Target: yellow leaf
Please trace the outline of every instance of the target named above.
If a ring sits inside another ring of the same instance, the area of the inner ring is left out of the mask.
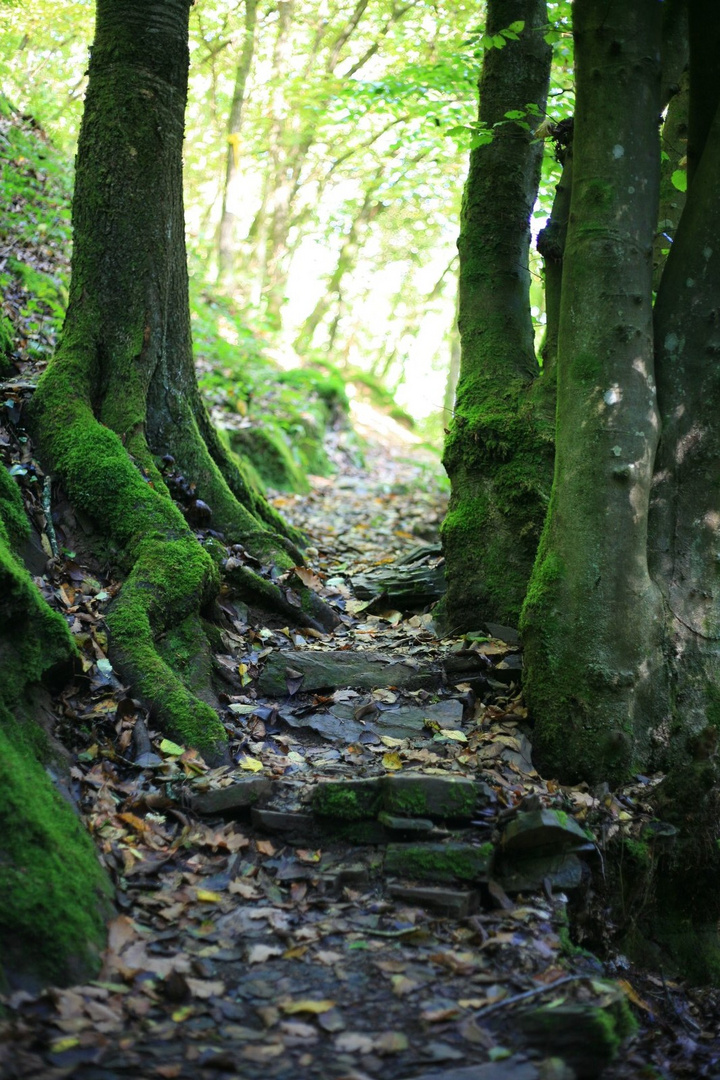
[[[199,901],[216,903],[222,901],[222,896],[218,893],[210,890],[198,889],[196,893],[196,897]]]
[[[467,737],[464,732],[454,729],[440,729],[439,734],[444,737],[459,742],[467,742]]]
[[[306,953],[308,949],[308,945],[302,945],[293,947],[287,950],[282,954],[284,959],[298,959]]]
[[[308,1012],[314,1014],[321,1014],[329,1011],[336,1005],[335,1001],[331,1000],[321,1000],[304,999],[296,1001],[287,1001],[280,1004],[281,1011],[289,1015],[304,1012]]]
[[[193,1010],[193,1005],[186,1005],[176,1010],[172,1014],[172,1020],[176,1023],[180,1023],[192,1016]]]
[[[381,742],[385,745],[389,747],[397,747],[402,745],[405,740],[392,737],[388,736],[381,736]]]
[[[397,752],[389,752],[382,756],[382,764],[385,769],[389,771],[397,771],[402,769],[402,762]]]
[[[159,747],[161,753],[171,756],[180,756],[185,752],[185,748],[167,739],[164,739],[160,742]]]
[[[238,760],[238,765],[243,769],[255,772],[263,771],[263,763],[257,759],[248,756],[244,756]]]
[[[52,1053],[58,1054],[73,1048],[79,1044],[79,1037],[75,1036],[67,1036],[56,1041],[51,1044],[51,1049]]]

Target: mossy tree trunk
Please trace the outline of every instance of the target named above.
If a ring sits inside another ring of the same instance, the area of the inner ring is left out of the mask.
[[[564,256],[558,346],[558,390],[555,476],[552,500],[523,612],[527,699],[537,719],[535,745],[544,768],[565,777],[617,777],[626,774],[632,760],[647,760],[651,729],[666,708],[659,591],[650,578],[647,561],[647,522],[651,479],[659,426],[654,384],[651,251],[657,216],[659,153],[657,124],[660,95],[660,5],[651,0],[629,5],[616,0],[600,5],[594,0],[577,0],[574,9],[577,108],[574,127],[571,205]]]
[[[289,530],[227,454],[211,426],[197,387],[192,357],[182,191],[182,143],[188,71],[188,0],[98,0],[87,95],[78,151],[73,212],[74,245],[69,306],[58,351],[39,386],[32,407],[33,428],[44,460],[63,484],[72,503],[88,516],[128,575],[108,618],[113,663],[138,694],[156,705],[159,722],[177,738],[216,759],[223,755],[224,731],[210,702],[209,686],[192,686],[166,649],[161,657],[157,640],[176,631],[200,653],[205,646],[200,614],[218,592],[218,570],[171,499],[157,460],[167,453],[212,513],[212,526],[230,541],[239,542],[263,562],[289,569],[300,559]],[[246,571],[243,584],[267,600],[284,602],[280,589]],[[309,624],[333,619],[314,604]]]
[[[544,114],[551,54],[541,28],[548,22],[544,0],[490,0],[485,31],[490,36],[521,22],[519,37],[485,53],[479,89],[479,120],[493,135],[492,141],[473,150],[463,201],[460,240],[459,328],[461,339],[461,365],[454,412],[445,446],[444,463],[452,484],[451,504],[442,530],[448,590],[438,615],[446,630],[473,629],[485,620],[517,623],[550,494],[552,474],[552,416],[535,400],[534,383],[543,378],[536,359],[529,299],[529,221],[538,190],[542,147],[530,130],[536,122],[527,105]]]

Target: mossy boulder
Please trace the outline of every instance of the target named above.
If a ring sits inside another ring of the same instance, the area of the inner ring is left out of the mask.
[[[404,878],[428,881],[448,882],[457,880],[470,881],[486,881],[490,873],[494,851],[493,845],[489,843],[478,846],[467,843],[455,842],[388,844],[385,856],[385,872]]]

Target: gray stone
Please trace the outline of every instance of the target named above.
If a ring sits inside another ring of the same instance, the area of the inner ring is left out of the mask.
[[[384,867],[386,873],[412,879],[443,882],[456,880],[479,881],[487,880],[494,853],[492,844],[485,844],[480,847],[459,842],[391,844],[386,849]]]
[[[391,883],[388,887],[390,894],[393,898],[417,905],[421,907],[427,907],[447,916],[459,919],[467,916],[477,910],[479,899],[478,893],[474,891],[460,890],[439,887],[419,886],[403,886]]]
[[[446,777],[407,773],[387,776],[383,779],[382,794],[383,808],[392,814],[403,816],[428,817],[434,820],[471,821],[475,813],[479,792],[474,781],[470,778],[450,776]]]
[[[222,814],[229,813],[252,806],[262,798],[269,796],[272,790],[272,783],[267,777],[254,777],[241,779],[226,787],[211,790],[194,795],[190,799],[191,808],[198,814]]]
[[[421,665],[411,657],[390,659],[378,653],[341,651],[318,652],[294,650],[284,650],[272,654],[268,659],[257,684],[261,693],[276,697],[288,695],[287,669],[303,675],[302,690],[307,691],[344,687],[367,689],[394,686],[414,689],[438,687],[442,682],[443,670],[439,664],[429,663]]]
[[[570,848],[579,849],[593,847],[592,842],[578,823],[569,815],[549,809],[544,809],[525,813],[519,813],[504,829],[501,841],[504,851],[513,853],[530,852],[534,854],[564,851]]]
[[[312,831],[314,824],[314,817],[310,814],[252,807],[251,818],[253,824],[271,831],[289,833],[298,832],[307,833]]]
[[[414,833],[423,834],[432,832],[435,827],[434,822],[429,819],[420,818],[402,817],[390,814],[386,811],[381,811],[378,815],[377,820],[383,825],[392,831],[398,831],[406,833]]]
[[[402,1080],[539,1080],[540,1075],[537,1068],[529,1062],[512,1058],[505,1061],[450,1068],[445,1070],[419,1074],[402,1078]]]
[[[555,854],[537,858],[524,858],[511,862],[495,876],[506,892],[524,892],[533,891],[542,887],[547,879],[553,888],[560,890],[570,890],[580,886],[582,879],[582,862],[575,853]]]

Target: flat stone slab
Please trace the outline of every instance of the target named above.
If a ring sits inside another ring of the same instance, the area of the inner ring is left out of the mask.
[[[407,773],[383,777],[382,798],[384,809],[394,815],[413,817],[427,817],[437,821],[472,821],[478,803],[479,789],[472,779],[463,777],[441,776]]]
[[[494,853],[493,845],[488,843],[479,847],[469,844],[453,842],[441,843],[418,843],[411,844],[389,844],[386,850],[384,866],[385,873],[413,879],[444,882],[457,880],[476,881],[487,880]]]
[[[567,814],[546,808],[541,810],[521,813],[506,826],[502,834],[501,843],[504,851],[518,854],[522,852],[543,853],[562,851],[572,848],[592,847],[593,843],[578,823]]]
[[[379,709],[375,716],[362,722],[354,718],[355,707],[340,703],[327,711],[298,716],[289,708],[280,709],[279,715],[284,723],[296,730],[310,730],[320,735],[328,741],[345,745],[367,738],[369,734],[374,734],[378,743],[382,735],[403,739],[423,737],[431,738],[433,734],[424,727],[425,720],[430,720],[445,728],[459,729],[462,721],[463,707],[461,700],[450,698],[427,706],[401,705],[388,709]]]
[[[504,1061],[446,1069],[442,1071],[427,1072],[402,1078],[402,1080],[539,1080],[540,1074],[537,1068],[529,1062],[510,1059]]]
[[[261,799],[269,796],[272,791],[272,783],[268,778],[255,776],[242,779],[226,787],[205,791],[192,796],[190,800],[191,807],[196,813],[209,815],[229,813],[252,806]]]
[[[398,657],[391,660],[381,654],[372,652],[328,651],[320,652],[286,650],[271,654],[257,682],[260,693],[275,697],[288,695],[288,680],[297,681],[295,677],[287,674],[288,669],[304,677],[299,689],[306,691],[344,687],[371,689],[393,686],[413,689],[434,688],[442,683],[444,673],[441,664],[420,664],[411,658]]]
[[[296,832],[307,833],[312,831],[316,821],[311,814],[283,811],[253,807],[251,811],[251,819],[253,824],[274,832],[292,833]]]
[[[465,777],[446,777],[408,773],[353,780],[334,780],[318,784],[313,790],[311,800],[314,812],[324,817],[348,821],[357,821],[376,818],[383,810],[394,819],[429,819],[431,823],[439,821],[470,822],[474,816],[479,800],[485,801],[486,785]]]
[[[426,907],[453,918],[464,918],[476,911],[479,903],[479,894],[473,890],[464,890],[424,886],[404,886],[396,884],[389,884],[389,892],[392,897],[422,907]]]
[[[407,833],[427,834],[434,830],[435,824],[431,819],[421,818],[404,817],[393,815],[385,811],[381,811],[378,815],[377,820],[384,826],[392,831]]]

